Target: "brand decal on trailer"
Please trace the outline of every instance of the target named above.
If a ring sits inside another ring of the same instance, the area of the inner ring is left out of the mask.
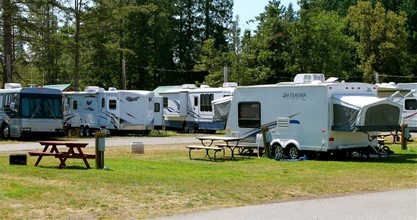
[[[129,102],[137,101],[140,97],[132,97],[128,96],[127,98],[126,96],[126,100]]]
[[[283,93],[282,98],[286,99],[297,100],[301,100],[305,101],[307,97],[306,93]]]

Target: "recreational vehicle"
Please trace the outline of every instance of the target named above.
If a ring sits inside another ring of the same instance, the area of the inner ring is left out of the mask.
[[[236,83],[224,83],[222,87],[211,87],[204,85],[197,87],[193,84],[185,84],[178,88],[167,89],[163,91],[159,90],[158,94],[164,98],[164,115],[165,127],[168,129],[179,130],[186,133],[190,132],[199,131],[210,133],[214,133],[218,130],[223,130],[225,127],[225,122],[213,120],[213,110],[212,101],[221,98],[234,95],[232,94],[237,85]]]
[[[94,130],[104,129],[112,133],[117,133],[140,132],[146,135],[154,128],[154,96],[152,91],[132,90],[119,90],[112,88],[106,91],[102,88],[94,86],[89,86],[84,91],[74,92],[63,92],[65,106],[64,119],[65,129],[80,128],[80,136],[90,136]]]
[[[397,83],[392,82],[386,83],[377,84],[378,90],[378,96],[386,98],[403,106],[403,111],[402,115],[403,119],[403,123],[406,124],[410,131],[417,132],[417,83]]]
[[[54,136],[64,136],[62,106],[62,95],[61,91],[55,89],[39,88],[22,88],[21,84],[13,83],[5,83],[5,89],[0,89],[0,106],[1,128],[1,134],[3,139],[24,137],[37,135]]]
[[[298,74],[293,82],[264,85],[237,87],[234,92],[226,127],[228,131],[254,142],[263,128],[268,128],[270,133],[272,150],[282,156],[287,156],[294,159],[299,157],[301,151],[325,152],[342,151],[349,151],[357,149],[377,146],[377,131],[391,131],[400,127],[402,106],[388,100],[377,97],[377,86],[363,83],[340,83],[333,77],[325,82],[323,74]]]

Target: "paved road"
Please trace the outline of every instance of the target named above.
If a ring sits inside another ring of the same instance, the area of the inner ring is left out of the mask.
[[[197,134],[195,135],[180,136],[168,137],[110,137],[105,139],[105,143],[106,147],[119,146],[129,146],[133,142],[142,142],[145,146],[149,145],[168,144],[194,143],[199,143],[199,141],[195,138]],[[0,152],[12,152],[25,151],[37,149],[42,149],[38,142],[34,141],[28,141],[26,142],[0,142]],[[83,138],[75,141],[90,143],[89,146],[95,146],[95,138]]]
[[[190,214],[159,218],[153,220],[214,220],[223,219],[234,220],[277,219],[288,220],[292,219],[297,220],[355,220],[417,220],[417,189],[413,189],[373,193],[359,194],[339,197],[298,201],[283,202],[271,204],[241,207],[209,211]]]

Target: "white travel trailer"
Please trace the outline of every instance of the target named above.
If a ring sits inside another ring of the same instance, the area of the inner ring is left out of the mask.
[[[65,106],[64,119],[66,129],[80,128],[80,136],[90,136],[94,130],[105,129],[113,133],[118,133],[139,132],[147,135],[154,127],[154,109],[155,111],[154,94],[152,91],[135,90],[118,90],[111,87],[107,92],[102,88],[91,86],[82,91],[78,92],[63,92]]]
[[[62,107],[62,95],[61,90],[44,88],[23,88],[19,83],[5,83],[5,89],[0,89],[0,107],[1,129],[1,135],[3,139],[24,137],[29,136],[37,136],[41,135],[50,136],[63,136],[64,134]]]
[[[198,88],[193,84],[185,84],[180,88],[168,89],[164,91],[159,90],[158,95],[164,97],[164,121],[167,129],[179,130],[188,133],[188,132],[201,131],[209,133],[214,133],[218,130],[223,130],[225,127],[225,122],[213,120],[213,108],[212,101],[221,98],[233,95],[233,91],[237,87],[237,83],[224,83],[222,87],[218,87],[214,88],[204,85]]]
[[[402,115],[403,119],[403,123],[408,125],[409,130],[412,131],[417,132],[417,83],[397,83],[392,82],[386,83],[377,84],[378,88],[378,97],[385,97],[403,106],[403,111]]]
[[[275,153],[284,154],[294,159],[299,157],[301,151],[325,152],[342,151],[353,151],[358,148],[377,147],[377,131],[391,131],[397,129],[401,123],[401,106],[388,100],[377,97],[377,89],[375,85],[360,83],[338,83],[334,77],[324,82],[324,74],[298,74],[293,82],[270,85],[247,86],[237,87],[234,93],[227,122],[226,129],[237,135],[253,141],[263,128],[269,128],[272,139],[271,145]]]

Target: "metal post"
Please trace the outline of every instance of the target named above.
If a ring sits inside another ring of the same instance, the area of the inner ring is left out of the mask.
[[[269,158],[271,158],[271,155],[269,143],[268,143],[266,138],[266,134],[269,130],[269,128],[265,127],[263,128],[262,129],[262,136],[264,147],[265,155]]]
[[[103,132],[96,132],[95,135],[95,144],[96,162],[96,168],[99,169],[103,169],[104,167],[104,160],[105,142],[105,133]]]
[[[400,136],[401,144],[401,148],[402,150],[406,150],[407,148],[407,138],[408,134],[407,130],[408,132],[407,126],[408,128],[408,124],[402,124],[401,127],[401,138]]]

